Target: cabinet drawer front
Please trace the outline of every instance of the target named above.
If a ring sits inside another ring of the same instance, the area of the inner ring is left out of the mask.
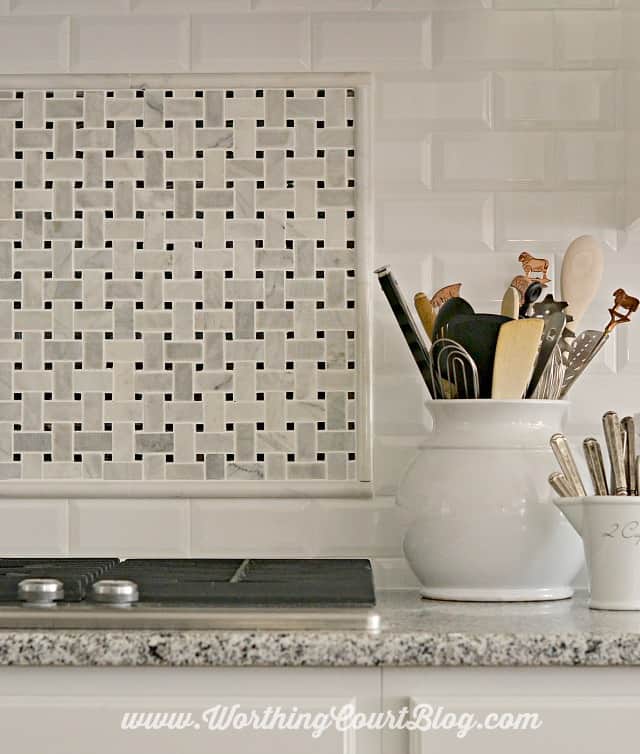
[[[356,700],[348,697],[307,699],[280,697],[266,698],[165,697],[161,698],[137,697],[117,699],[102,697],[86,698],[68,696],[54,699],[38,697],[24,698],[17,697],[0,703],[0,729],[2,733],[2,750],[10,754],[31,754],[45,751],[49,754],[130,754],[208,754],[215,751],[235,754],[356,754],[355,741],[352,731],[337,732],[333,726],[316,738],[310,729],[254,729],[246,724],[252,717],[275,721],[279,706],[284,719],[296,712],[302,720],[314,720],[334,705],[357,704]],[[124,714],[130,713],[127,719],[127,730],[121,728]],[[269,718],[268,707],[276,710]],[[210,721],[214,723],[214,729],[209,728]]]
[[[461,752],[489,751],[493,754],[539,754],[544,750],[575,752],[582,754],[601,754],[607,751],[622,751],[625,743],[636,740],[640,710],[640,697],[564,697],[524,696],[512,697],[500,696],[474,697],[433,695],[429,697],[410,697],[407,702],[414,719],[422,719],[421,729],[409,731],[409,754],[457,754]]]

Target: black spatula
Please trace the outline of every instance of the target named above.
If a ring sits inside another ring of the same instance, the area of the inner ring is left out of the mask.
[[[476,365],[478,374],[480,398],[491,398],[494,359],[500,327],[506,322],[512,321],[509,317],[492,314],[459,314],[448,321],[446,328],[446,337],[453,340],[466,349]]]

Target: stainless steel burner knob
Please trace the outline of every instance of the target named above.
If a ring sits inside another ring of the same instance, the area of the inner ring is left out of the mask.
[[[139,597],[138,588],[137,584],[133,581],[125,580],[106,579],[95,582],[92,586],[92,597],[94,601],[114,605],[128,605],[137,602]]]
[[[64,586],[62,582],[56,579],[48,578],[31,578],[20,581],[18,585],[18,600],[37,605],[52,605],[57,601],[64,599]]]

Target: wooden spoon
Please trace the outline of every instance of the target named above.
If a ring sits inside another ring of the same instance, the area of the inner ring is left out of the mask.
[[[579,322],[598,291],[603,274],[604,258],[602,247],[595,237],[587,235],[579,237],[572,241],[564,255],[561,271],[561,287],[562,297],[569,305],[565,313],[573,317],[573,321],[568,325],[573,331],[577,332]]]
[[[505,400],[522,398],[528,386],[537,358],[544,326],[544,320],[540,318],[527,318],[507,322],[501,326],[497,342],[494,362],[491,398]]]
[[[430,300],[424,292],[417,292],[414,297],[414,304],[425,331],[430,340],[433,340],[433,333],[436,316],[433,306]]]
[[[501,309],[501,315],[509,317],[513,319],[518,319],[520,306],[520,292],[513,286],[509,286],[506,291],[502,300]]]

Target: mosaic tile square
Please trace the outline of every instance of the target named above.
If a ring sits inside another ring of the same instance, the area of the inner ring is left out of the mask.
[[[13,91],[0,93],[0,479],[215,480],[349,480],[356,476],[356,294],[354,90],[343,88],[312,89],[250,88],[190,90]]]

